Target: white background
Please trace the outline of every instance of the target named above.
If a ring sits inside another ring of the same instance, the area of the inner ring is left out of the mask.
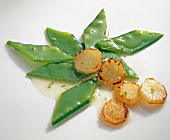
[[[0,140],[51,140],[55,139],[64,140],[70,139],[79,140],[88,140],[92,139],[101,140],[120,140],[124,139],[129,140],[150,140],[148,139],[158,140],[163,139],[168,140],[170,136],[169,130],[170,128],[170,100],[168,96],[165,104],[160,107],[155,109],[147,108],[140,106],[130,108],[130,113],[129,118],[132,118],[126,124],[118,128],[110,128],[102,124],[97,116],[95,108],[92,106],[79,113],[58,127],[53,128],[51,125],[51,118],[55,104],[55,101],[46,97],[39,92],[29,79],[24,75],[33,68],[23,62],[17,54],[10,50],[5,44],[7,40],[20,41],[18,42],[37,44],[48,44],[45,35],[45,29],[48,27],[72,33],[80,40],[84,29],[95,17],[103,7],[106,12],[110,36],[115,36],[136,29],[140,29],[164,33],[164,37],[147,49],[132,56],[128,56],[124,59],[141,77],[140,83],[147,77],[153,77],[164,85],[169,93],[170,89],[169,85],[170,81],[170,66],[169,62],[170,42],[170,0],[93,0],[20,0],[0,0]]]

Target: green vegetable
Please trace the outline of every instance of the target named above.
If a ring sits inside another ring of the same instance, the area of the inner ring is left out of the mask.
[[[119,53],[128,54],[132,54],[141,50],[147,47],[158,40],[159,39],[163,36],[163,35],[159,33],[155,33],[147,31],[138,30],[134,30],[132,31],[114,38],[109,39],[105,39],[100,41],[96,43],[95,47],[104,50],[113,51]]]
[[[48,86],[48,88],[51,88],[55,81],[54,80],[58,80],[72,82],[77,82],[89,76],[89,74],[80,73],[75,69],[74,62],[74,56],[81,51],[86,48],[95,47],[102,51],[102,57],[103,61],[107,59],[112,58],[121,61],[124,66],[126,73],[126,78],[139,79],[137,75],[125,62],[117,53],[132,54],[141,50],[147,47],[162,37],[163,35],[159,33],[153,33],[148,31],[136,30],[127,33],[110,39],[107,36],[107,27],[106,16],[103,8],[95,18],[84,30],[83,36],[84,42],[82,43],[79,42],[74,35],[66,32],[63,32],[49,28],[46,29],[47,36],[52,46],[46,45],[38,45],[24,44],[17,42],[7,41],[7,45],[13,49],[24,54],[32,60],[36,62],[44,62],[49,63],[37,68],[28,73],[27,72],[27,76],[39,77],[40,78],[52,79],[52,81]],[[97,85],[97,77],[84,81],[72,88],[62,93],[57,103],[54,110],[52,120],[52,125],[56,125],[65,119],[91,102],[93,93],[94,93]],[[127,94],[125,91],[121,96],[126,96]],[[61,87],[65,88],[67,85],[62,85]],[[152,94],[155,89],[151,89]],[[114,114],[114,109],[110,111]],[[107,100],[107,98],[104,99]]]
[[[106,38],[107,26],[106,17],[104,9],[101,10],[101,11],[96,17],[86,28],[85,30],[84,28],[84,33],[83,35],[85,47],[88,48],[95,45],[97,41],[98,41],[102,39]]]
[[[65,53],[70,55],[73,56],[74,56],[83,49],[83,47],[79,41],[78,41],[74,35],[66,32],[63,32],[49,28],[46,29],[48,39],[49,39],[53,47],[54,46],[58,48]]]
[[[56,62],[54,63],[49,63],[40,67],[37,68],[28,73],[27,72],[27,76],[31,76],[36,77],[49,79],[65,81],[72,82],[76,82],[90,75],[80,73],[76,71],[75,67],[74,66],[74,62]]]
[[[97,78],[93,78],[91,79],[86,81],[70,89],[65,92],[62,93],[55,107],[52,119],[52,125],[55,125],[72,114],[78,110],[79,110],[84,106],[91,102],[92,98],[92,96],[96,88],[97,82]]]
[[[103,51],[102,54],[102,59],[105,60],[110,58],[114,58],[113,59],[121,61],[123,65],[126,72],[126,77],[128,78],[135,79],[139,79],[139,77],[137,75],[126,63],[117,53],[113,52],[111,52]]]
[[[32,60],[32,61],[37,62],[54,62],[67,61],[74,60],[74,57],[71,56],[64,53],[57,48],[52,46],[44,45],[38,45],[24,44],[17,42],[7,41],[7,45],[14,49],[15,50],[24,54]]]

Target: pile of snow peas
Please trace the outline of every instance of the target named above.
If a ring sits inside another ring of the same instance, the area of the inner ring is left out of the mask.
[[[103,8],[99,13],[89,25],[84,29],[83,38],[83,43],[78,41],[74,35],[70,33],[66,32],[59,31],[51,28],[47,28],[46,32],[50,45],[40,45],[24,44],[19,42],[7,41],[7,45],[18,52],[23,54],[30,58],[32,61],[45,63],[45,64],[25,74],[30,77],[36,77],[54,80],[58,80],[77,83],[77,82],[82,81],[72,88],[62,93],[59,99],[56,104],[53,114],[52,121],[52,125],[55,125],[61,122],[78,110],[82,108],[91,102],[93,95],[97,86],[97,76],[94,77],[87,80],[82,80],[90,76],[90,74],[85,74],[77,71],[74,66],[74,56],[78,53],[86,48],[90,48],[92,47],[101,50],[103,62],[107,59],[112,58],[116,60],[120,60],[124,66],[126,73],[127,78],[135,79],[135,80],[139,79],[138,75],[131,69],[121,57],[123,55],[131,55],[142,50],[155,42],[163,36],[163,34],[148,31],[140,30],[134,30],[124,34],[116,37],[110,38],[107,33],[107,27],[106,14]]]

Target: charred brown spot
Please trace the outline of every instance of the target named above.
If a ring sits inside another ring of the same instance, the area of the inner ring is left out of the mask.
[[[128,114],[129,111],[127,106],[125,105],[127,104],[122,103],[125,109],[125,118],[127,118]]]
[[[112,84],[114,85],[119,84],[123,81],[122,80],[115,83]]]

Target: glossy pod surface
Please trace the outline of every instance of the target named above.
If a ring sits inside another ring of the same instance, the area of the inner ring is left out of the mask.
[[[70,55],[73,56],[74,56],[83,49],[83,47],[79,41],[78,41],[74,35],[66,32],[63,32],[49,28],[46,29],[47,35],[47,36],[49,40],[50,41],[52,46],[54,46],[58,48],[65,53]]]
[[[83,35],[85,47],[88,48],[95,45],[97,41],[98,41],[102,39],[106,38],[107,26],[106,17],[104,9],[101,10],[101,11],[91,23],[84,29],[84,33]]]
[[[105,39],[98,42],[95,46],[100,49],[105,50],[112,51],[125,54],[132,54],[141,50],[147,47],[162,37],[163,35],[159,33],[157,33],[146,31],[138,30],[134,30],[132,31],[127,33],[110,39]]]
[[[36,45],[28,44],[24,44],[17,42],[7,41],[7,45],[14,49],[15,50],[24,54],[32,60],[32,61],[37,62],[54,62],[67,61],[74,60],[74,57],[71,56],[64,53],[57,48],[52,46],[44,45]]]
[[[62,93],[57,103],[53,113],[52,121],[52,125],[55,125],[72,114],[73,113],[80,109],[84,106],[90,103],[93,94],[96,88],[97,82],[97,78],[93,78],[91,79],[86,81],[70,89],[65,92]]]
[[[31,76],[36,77],[49,79],[65,81],[72,82],[76,82],[88,76],[87,74],[84,74],[77,72],[74,66],[74,62],[61,62],[57,63],[50,63],[33,70],[31,72],[27,73],[27,76]]]

